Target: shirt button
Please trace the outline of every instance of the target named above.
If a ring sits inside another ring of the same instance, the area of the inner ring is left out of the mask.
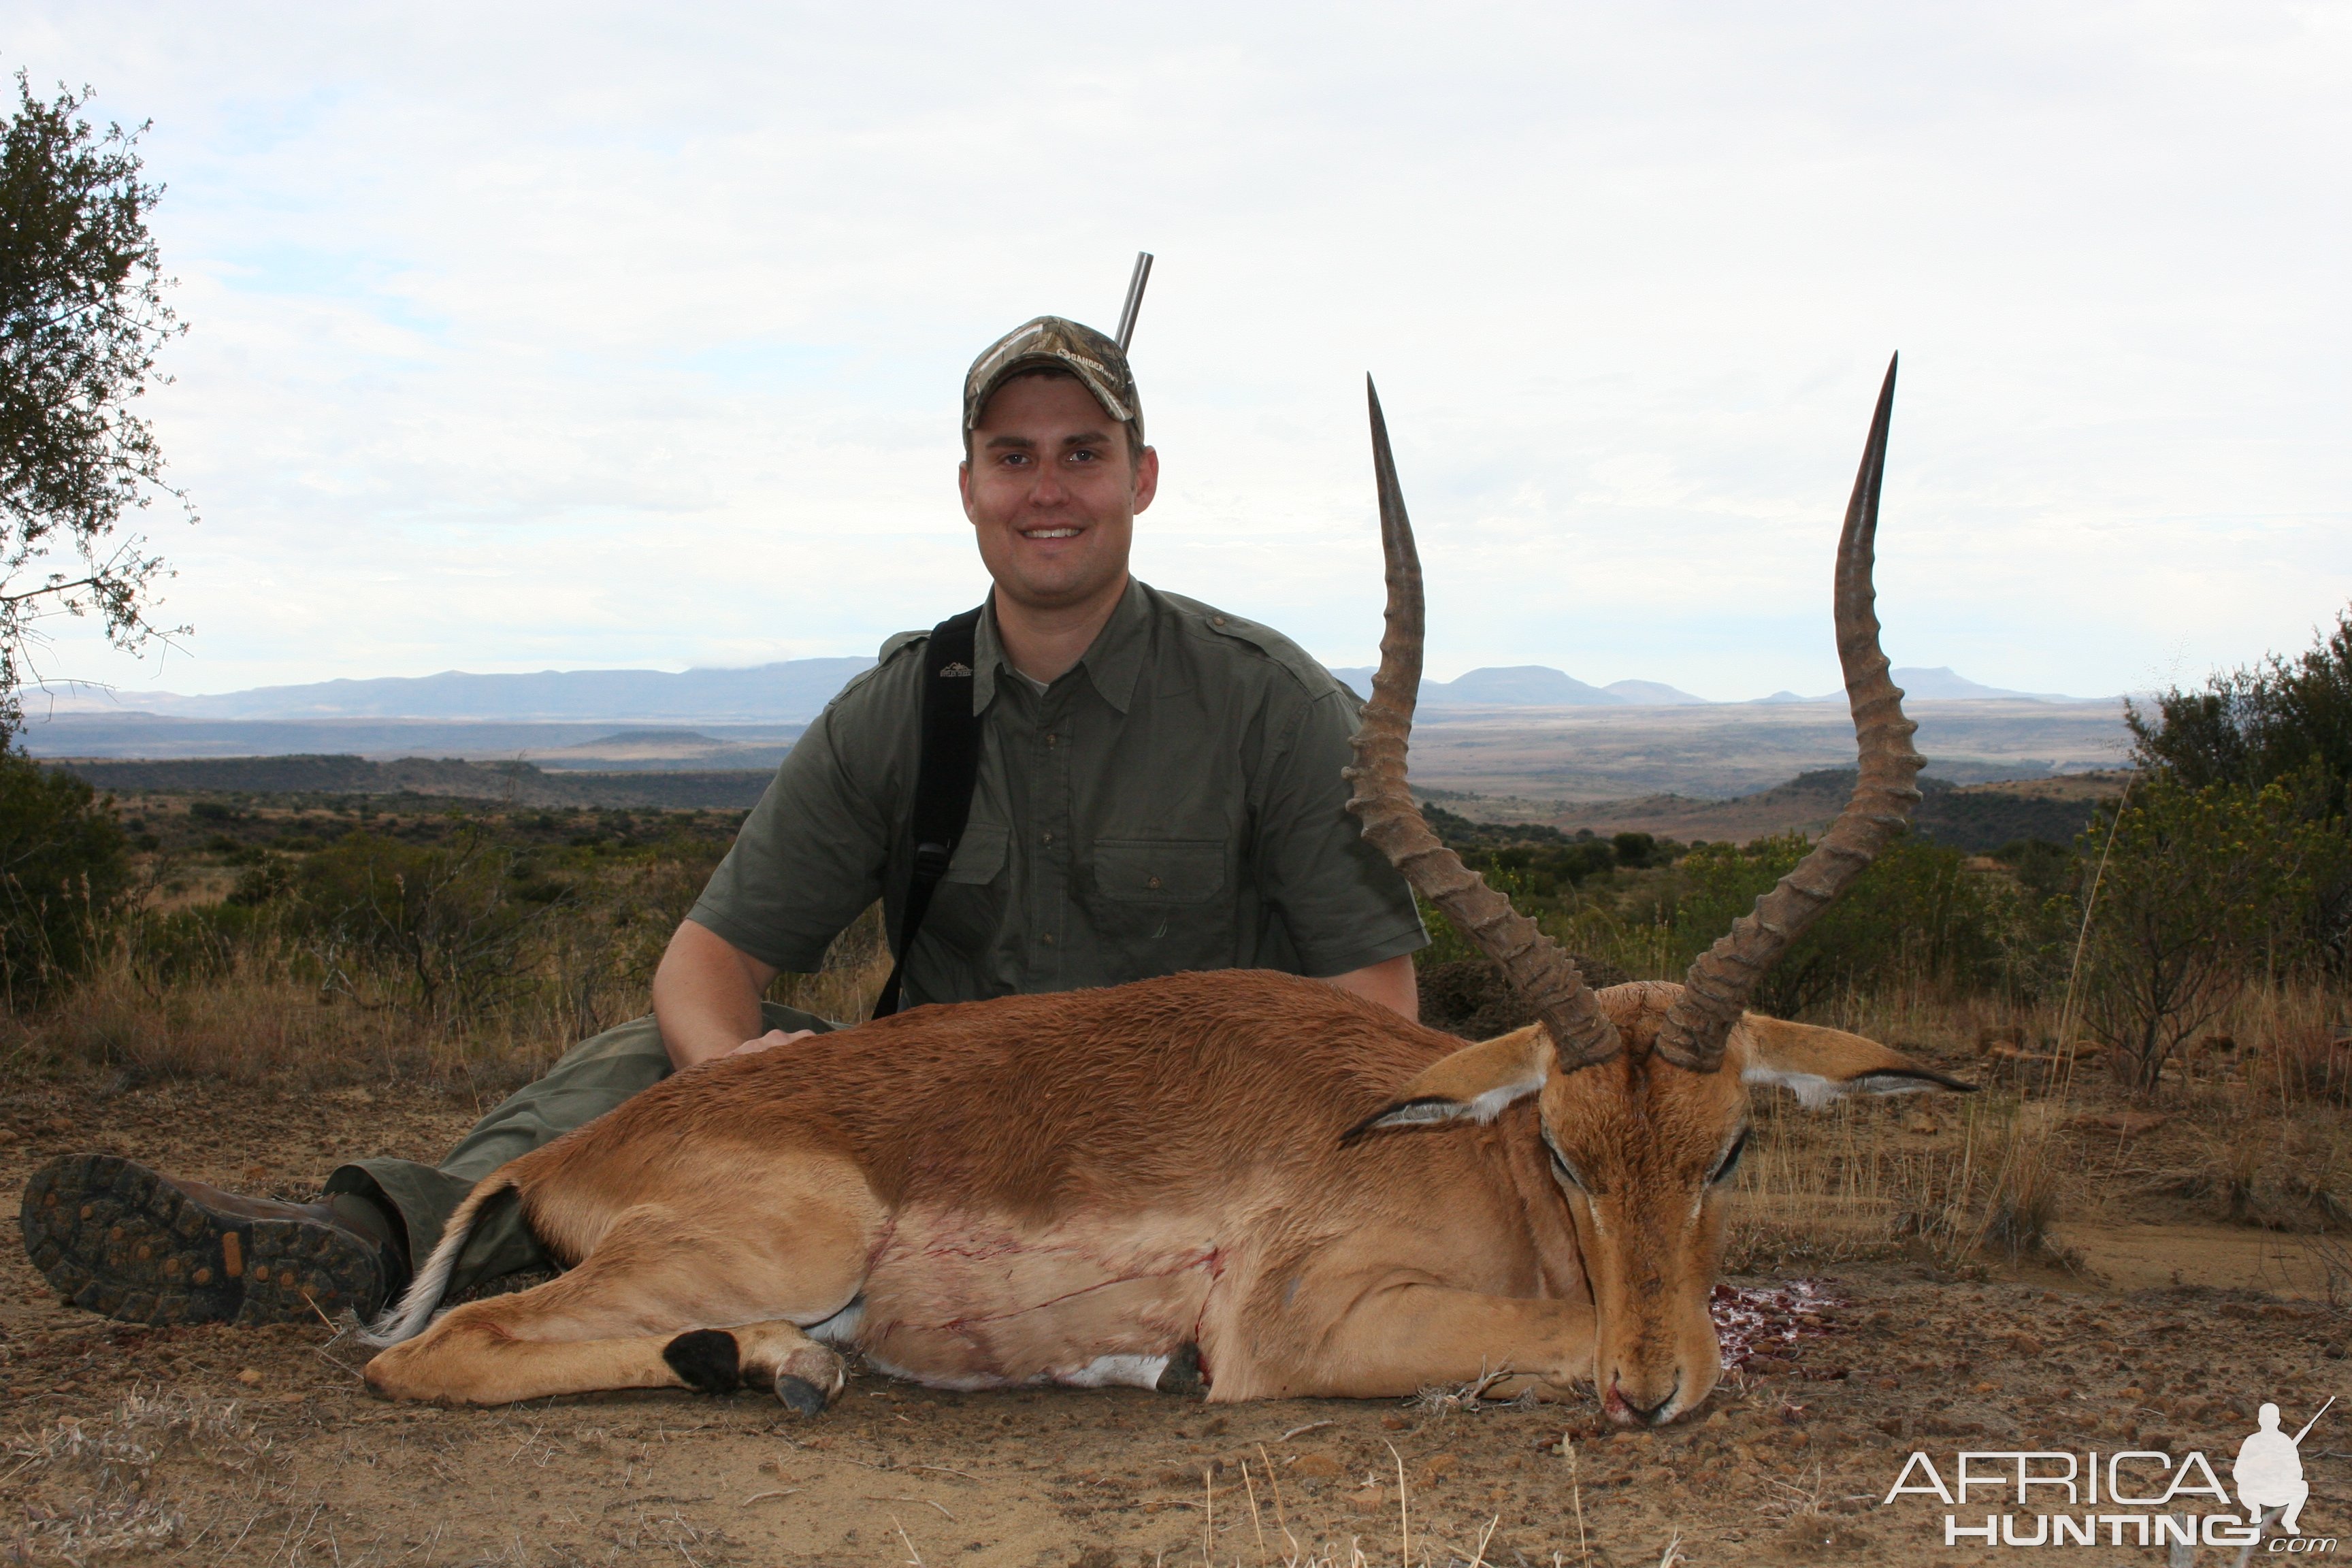
[[[1151,889],[1159,889],[1161,886],[1161,879],[1155,875],[1148,879],[1147,887]]]
[[[1051,831],[1047,831],[1043,834],[1043,842],[1049,844],[1053,842],[1054,836]]]
[[[1212,617],[1213,624],[1221,626],[1226,625],[1226,618],[1223,616],[1216,616]]]
[[[1048,931],[1041,936],[1042,944],[1050,946],[1055,944],[1055,935]]]
[[[1047,748],[1052,749],[1056,746],[1058,739],[1057,735],[1049,732],[1045,738]]]

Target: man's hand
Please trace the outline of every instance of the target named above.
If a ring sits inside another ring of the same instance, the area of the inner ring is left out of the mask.
[[[742,1043],[725,1054],[730,1056],[755,1054],[815,1037],[816,1031],[803,1029],[794,1031],[772,1030],[759,1037]]]
[[[667,1049],[675,1067],[682,1068],[760,1045],[762,1020],[760,999],[778,972],[739,950],[709,930],[689,920],[682,922],[669,942],[653,982],[654,1008]]]
[[[1418,1022],[1417,979],[1411,954],[1407,954],[1326,979],[1327,983],[1391,1008],[1411,1021]]]

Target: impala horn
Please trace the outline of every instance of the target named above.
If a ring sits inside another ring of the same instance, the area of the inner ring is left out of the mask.
[[[1903,830],[1920,795],[1913,779],[1925,763],[1910,742],[1917,725],[1905,717],[1881,645],[1873,580],[1874,539],[1898,357],[1890,360],[1843,527],[1835,567],[1834,617],[1839,654],[1858,741],[1859,775],[1856,787],[1837,819],[1808,856],[1691,966],[1655,1037],[1655,1052],[1678,1067],[1703,1073],[1718,1069],[1727,1035],[1761,975]]]
[[[1407,790],[1406,753],[1423,667],[1425,616],[1421,570],[1377,392],[1368,377],[1370,424],[1386,568],[1387,603],[1381,665],[1353,745],[1358,765],[1346,771],[1355,788],[1348,808],[1361,820],[1363,837],[1381,850],[1413,887],[1496,964],[1534,1008],[1551,1038],[1560,1073],[1614,1058],[1622,1048],[1619,1036],[1570,956],[1444,846],[1423,819]]]

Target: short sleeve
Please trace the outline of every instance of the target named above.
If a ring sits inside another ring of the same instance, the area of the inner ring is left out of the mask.
[[[781,972],[814,971],[833,939],[882,894],[887,855],[887,802],[895,796],[889,737],[870,734],[873,688],[886,682],[868,681],[831,706],[796,742],[688,916],[736,948]]]
[[[1351,765],[1357,708],[1351,698],[1333,683],[1331,689],[1310,698],[1303,694],[1288,735],[1267,758],[1257,805],[1255,853],[1263,896],[1279,913],[1307,975],[1329,978],[1416,951],[1429,942],[1412,893],[1402,874],[1361,836],[1358,820],[1345,808],[1351,791],[1341,771]]]

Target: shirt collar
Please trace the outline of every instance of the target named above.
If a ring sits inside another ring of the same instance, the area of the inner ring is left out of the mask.
[[[1125,714],[1149,651],[1151,616],[1143,585],[1130,574],[1127,588],[1102,629],[1079,662],[1098,694],[1117,711]],[[999,636],[992,591],[976,629],[973,712],[983,713],[995,695],[1000,669],[1010,673],[1012,668]]]

